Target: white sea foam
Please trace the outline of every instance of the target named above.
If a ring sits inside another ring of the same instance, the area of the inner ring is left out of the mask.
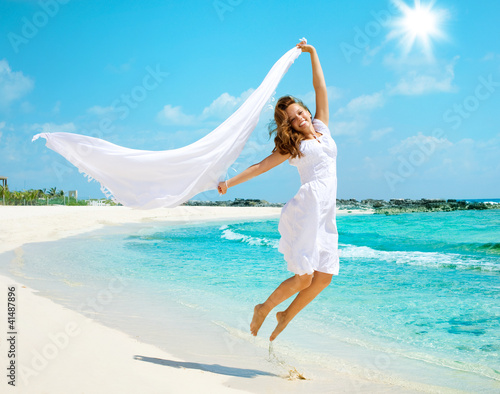
[[[230,229],[224,229],[220,228],[223,232],[221,238],[229,240],[239,241],[250,245],[259,246],[270,246],[274,248],[278,248],[279,241],[275,239],[269,239],[264,237],[262,238],[254,237],[242,234],[235,232]]]
[[[475,256],[465,255],[454,253],[432,252],[408,251],[386,251],[378,250],[365,246],[358,246],[347,244],[343,245],[341,243],[339,251],[342,258],[369,259],[375,259],[392,263],[425,266],[438,268],[445,267],[463,269],[476,269],[484,271],[496,272],[500,272],[500,265],[496,263],[490,258],[483,258]],[[238,241],[256,246],[269,246],[277,249],[279,244],[279,240],[273,239],[254,237],[236,232],[230,229],[226,225],[221,227],[222,233],[221,238],[229,240]]]
[[[448,267],[466,269],[478,269],[486,271],[500,272],[500,266],[491,259],[453,253],[431,252],[407,251],[384,251],[378,250],[365,246],[356,246],[347,244],[341,249],[343,258],[357,258],[373,259],[400,264],[406,264],[433,267]]]

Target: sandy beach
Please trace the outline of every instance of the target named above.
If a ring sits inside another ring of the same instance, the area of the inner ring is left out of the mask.
[[[354,387],[362,388],[357,392],[402,392],[400,388],[355,381],[349,376],[335,376],[335,389],[331,387],[331,379],[312,381],[288,380],[276,373],[271,366],[267,370],[255,368],[255,364],[245,360],[245,355],[229,360],[207,351],[203,356],[210,361],[205,364],[179,358],[153,345],[142,342],[120,331],[105,326],[38,294],[36,290],[25,286],[22,279],[14,275],[0,276],[2,305],[6,305],[9,291],[15,298],[15,319],[13,327],[3,329],[10,342],[2,341],[1,352],[2,365],[6,368],[11,360],[15,360],[15,389],[10,387],[12,392],[27,393],[171,393],[280,392],[286,391],[294,393],[318,391],[323,392],[349,392]],[[123,207],[41,207],[1,206],[0,215],[4,229],[0,238],[0,252],[12,254],[16,258],[22,255],[22,248],[26,243],[51,241],[91,231],[107,226],[118,226],[125,223],[164,222],[190,222],[242,218],[277,218],[281,208],[182,207],[145,211],[134,210]],[[0,384],[3,392],[11,379],[3,372]],[[9,349],[15,351],[15,357],[9,358]]]

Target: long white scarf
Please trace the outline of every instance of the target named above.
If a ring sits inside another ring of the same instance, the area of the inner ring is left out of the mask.
[[[259,121],[260,113],[273,94],[280,80],[302,51],[295,47],[284,54],[273,66],[261,84],[236,111],[217,128],[201,139],[187,146],[177,149],[162,151],[135,150],[119,146],[100,139],[72,133],[41,133],[34,136],[32,142],[41,137],[47,139],[46,146],[60,154],[87,176],[100,182],[102,191],[115,201],[129,207],[147,209],[177,206],[201,192],[216,189],[219,181],[223,180],[229,167],[239,156],[246,142]]]

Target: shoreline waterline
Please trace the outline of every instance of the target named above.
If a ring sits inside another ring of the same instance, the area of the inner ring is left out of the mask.
[[[226,207],[180,206],[173,208],[167,208],[147,210],[141,210],[118,206],[93,207],[89,206],[4,206],[0,205],[0,218],[4,227],[10,230],[0,234],[0,253],[8,251],[27,243],[53,241],[67,237],[91,231],[107,226],[113,226],[131,223],[168,222],[217,221],[227,219],[250,219],[270,217],[279,217],[282,208],[268,207]],[[337,215],[373,214],[372,210],[338,210]]]

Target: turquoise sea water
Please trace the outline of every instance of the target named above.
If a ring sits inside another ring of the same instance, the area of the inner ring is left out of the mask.
[[[375,380],[423,390],[430,385],[474,392],[496,392],[500,387],[500,210],[402,214],[393,216],[377,215],[337,216],[341,254],[339,275],[333,278],[332,284],[291,323],[275,343],[275,348],[285,356],[297,354],[307,363]],[[281,281],[290,276],[282,256],[277,250],[279,237],[277,219],[234,222],[200,223],[194,222],[170,225],[145,225],[114,228],[56,242],[24,247],[22,263],[9,262],[9,273],[23,276],[27,283],[60,302],[99,315],[112,298],[120,305],[142,304],[127,319],[141,319],[143,327],[153,326],[162,305],[174,300],[193,310],[198,310],[233,336],[247,331],[254,304],[262,302]],[[270,314],[258,335],[267,338],[274,328],[274,321]]]

